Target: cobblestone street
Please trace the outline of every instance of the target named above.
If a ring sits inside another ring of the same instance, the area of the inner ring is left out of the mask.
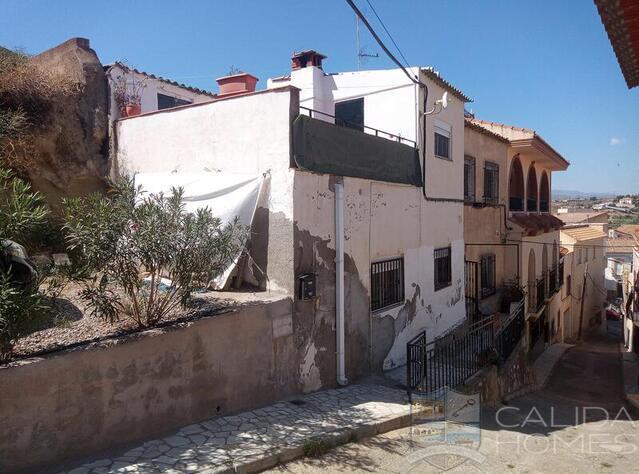
[[[335,472],[379,472],[388,473],[411,472],[546,472],[576,473],[591,472],[620,473],[639,472],[636,462],[639,456],[639,422],[625,403],[621,380],[621,363],[618,334],[611,331],[566,351],[552,372],[545,388],[514,400],[496,409],[483,409],[481,420],[480,443],[477,450],[465,457],[453,450],[434,456],[425,456],[421,446],[406,428],[340,447],[319,458],[303,459],[275,468],[272,472],[312,473],[320,471]]]

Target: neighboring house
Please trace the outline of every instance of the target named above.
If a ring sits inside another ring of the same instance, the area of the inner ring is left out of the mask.
[[[606,288],[612,293],[609,295],[613,298],[619,297],[623,297],[623,284],[624,274],[632,273],[633,269],[633,257],[634,239],[623,237],[623,233],[618,234],[615,230],[615,235],[621,235],[616,238],[607,238],[605,241],[605,255],[607,260],[606,281]]]
[[[519,289],[521,285],[517,258],[520,244],[506,241],[507,229],[506,211],[508,204],[508,158],[509,140],[473,123],[470,119],[466,119],[464,134],[464,233],[465,249],[467,316],[475,321],[489,315],[509,316],[512,312],[524,309],[511,303],[523,303],[523,294]]]
[[[562,228],[561,233],[561,245],[564,250],[564,287],[561,293],[561,300],[559,324],[561,329],[561,341],[574,341],[584,336],[599,326],[603,322],[604,314],[604,304],[606,300],[606,288],[604,278],[606,263],[606,257],[604,251],[604,243],[606,235],[597,224],[587,225],[582,224]]]
[[[561,282],[560,277],[559,230],[564,222],[550,214],[552,171],[564,171],[570,164],[533,130],[471,118],[470,122],[508,140],[509,144],[507,153],[508,199],[505,209],[508,214],[508,227],[505,242],[516,243],[519,250],[517,257],[517,273],[519,277],[519,285],[526,291],[525,305],[527,322],[527,342],[531,358],[536,358],[554,339],[553,333],[560,324],[557,316],[560,305],[560,298],[556,296]]]
[[[622,225],[612,230],[612,234],[611,237],[615,239],[633,240],[636,231],[639,230],[639,225],[628,224]]]
[[[629,0],[625,1],[613,0],[595,0],[601,19],[606,31],[629,89],[639,85],[639,34],[639,19],[636,2]]]
[[[633,245],[632,267],[628,273],[625,283],[623,308],[625,313],[624,324],[624,341],[625,345],[629,350],[639,354],[639,276],[637,272],[639,268],[639,230],[635,230],[633,238]]]
[[[608,233],[608,224],[609,214],[606,210],[602,212],[559,212],[555,215],[562,220],[566,225],[581,224],[586,224],[590,226],[595,226],[601,229],[603,232]]]
[[[108,82],[110,102],[109,107],[109,114],[111,122],[123,116],[114,96],[115,87],[118,82],[124,81],[130,94],[136,89],[141,95],[140,99],[141,113],[146,113],[164,109],[213,100],[217,95],[208,91],[183,84],[129,67],[120,62],[104,66]]]
[[[423,91],[399,70],[369,71],[327,75],[322,68],[323,55],[310,51],[294,55],[291,75],[269,81],[269,89],[255,92],[249,75],[243,74],[231,79],[248,84],[241,95],[222,90],[213,101],[118,120],[115,165],[125,173],[194,173],[201,176],[245,173],[248,178],[265,175],[251,227],[250,256],[261,276],[259,285],[291,296],[290,312],[274,316],[273,330],[260,343],[273,345],[274,364],[288,368],[289,379],[281,382],[288,392],[311,391],[406,363],[406,342],[423,329],[431,340],[465,320],[463,219],[464,105],[468,98],[429,69],[411,68],[429,88],[428,102],[423,104]],[[424,107],[431,109],[444,92],[449,92],[448,107],[435,116],[423,118]],[[424,188],[420,154],[424,122],[426,138],[426,183]]]

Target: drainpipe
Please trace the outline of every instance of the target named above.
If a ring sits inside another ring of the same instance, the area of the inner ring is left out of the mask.
[[[342,386],[348,385],[348,381],[345,374],[345,330],[344,297],[344,196],[343,179],[340,178],[334,185],[335,193],[335,225],[336,247],[336,255],[335,259],[336,265],[336,355],[337,368],[336,366],[337,383]]]

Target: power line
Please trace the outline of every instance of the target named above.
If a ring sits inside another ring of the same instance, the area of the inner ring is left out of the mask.
[[[410,63],[403,54],[397,43],[396,43],[388,29],[386,27],[384,23],[369,0],[365,0],[378,20],[384,30],[385,31],[395,47],[404,61],[406,66],[410,68]]]

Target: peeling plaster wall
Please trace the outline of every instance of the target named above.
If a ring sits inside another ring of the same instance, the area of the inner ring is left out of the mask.
[[[344,181],[345,202],[346,358],[347,377],[355,378],[369,371],[386,370],[405,363],[405,343],[421,331],[426,329],[429,339],[434,338],[462,320],[465,314],[463,279],[463,259],[464,249],[461,224],[461,207],[453,220],[446,213],[451,211],[424,201],[419,188],[346,177]],[[307,340],[309,360],[305,363],[305,374],[309,373],[308,388],[312,389],[320,379],[322,384],[333,383],[335,375],[335,297],[334,248],[335,203],[331,177],[298,171],[295,178],[295,216],[296,240],[295,263],[296,273],[316,272],[318,296],[314,302],[296,301],[296,318],[317,335]],[[404,255],[405,269],[405,301],[392,309],[375,314],[370,313],[370,263],[374,261]],[[452,246],[452,286],[435,292],[433,280],[433,252],[436,247]],[[430,222],[451,222],[455,223],[448,227],[440,225],[436,233]],[[320,367],[318,372],[306,371],[306,367]]]

